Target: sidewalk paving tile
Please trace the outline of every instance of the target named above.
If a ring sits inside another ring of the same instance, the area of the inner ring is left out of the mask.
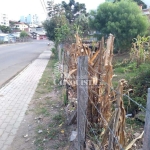
[[[1,104],[0,109],[0,150],[7,150],[13,141],[14,138],[17,133],[17,131],[24,117],[26,111],[35,91],[39,81],[45,69],[50,57],[51,53],[50,51],[44,51],[39,57],[26,68],[15,77],[8,83],[3,87],[0,90],[0,96],[1,94],[0,101]]]

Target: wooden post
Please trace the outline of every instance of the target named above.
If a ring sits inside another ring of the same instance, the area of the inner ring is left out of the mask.
[[[62,56],[61,58],[61,52],[62,50],[60,44],[58,47],[58,55],[59,61],[61,64],[61,60]]]
[[[88,94],[88,71],[88,57],[86,56],[80,56],[79,58],[78,56],[78,60],[77,75],[77,99],[78,103],[77,108],[77,120],[78,136],[78,150],[83,150],[85,148],[86,126],[86,114],[87,110]]]
[[[68,94],[69,86],[66,82],[66,104],[65,105],[69,104],[68,103],[68,98],[69,100]]]
[[[143,150],[150,150],[150,88],[148,88],[147,104],[146,111],[145,125],[144,130],[144,135],[143,146]]]

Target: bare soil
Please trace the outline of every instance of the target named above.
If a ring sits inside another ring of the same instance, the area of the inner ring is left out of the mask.
[[[11,146],[10,150],[54,150],[56,149],[61,150],[65,150],[69,149],[69,137],[73,128],[73,126],[67,126],[66,123],[65,119],[66,117],[64,109],[63,98],[63,91],[64,91],[62,87],[56,88],[53,84],[53,66],[56,62],[52,57],[40,81],[33,98],[31,101],[25,116],[18,130],[14,140]]]

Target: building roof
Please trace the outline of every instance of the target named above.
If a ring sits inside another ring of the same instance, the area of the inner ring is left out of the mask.
[[[150,14],[150,9],[144,9],[142,10],[145,15],[146,15]]]

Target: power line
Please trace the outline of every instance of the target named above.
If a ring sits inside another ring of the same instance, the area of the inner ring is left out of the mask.
[[[46,15],[47,15],[47,11],[46,13],[44,6],[42,2],[44,0],[40,0],[42,7]],[[45,4],[45,3],[44,2],[44,4]]]
[[[44,0],[43,1],[43,3],[45,7],[45,8],[47,12],[47,8]]]

